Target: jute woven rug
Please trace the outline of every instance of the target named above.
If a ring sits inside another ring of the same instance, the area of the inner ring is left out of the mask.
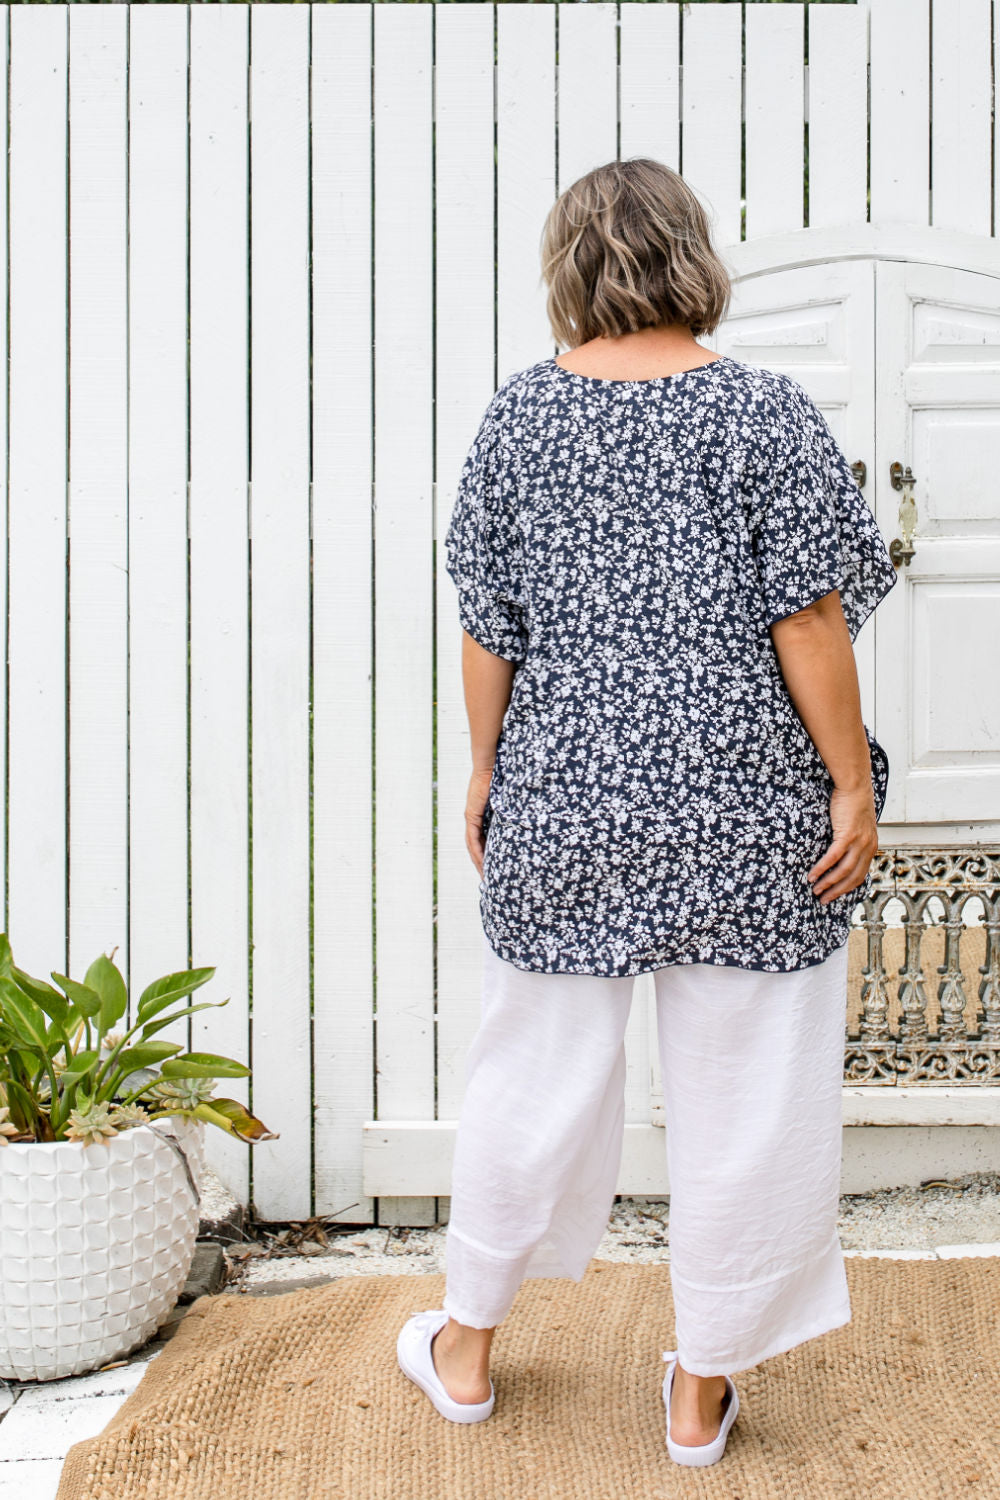
[[[883,1500],[1000,1496],[1000,1258],[924,1261],[849,1258],[846,1263],[853,1308],[852,1322],[735,1376],[742,1405],[722,1462],[703,1470],[676,1466],[666,1453],[661,1350],[673,1346],[669,1266],[591,1262],[583,1282],[538,1278],[523,1284],[513,1311],[494,1336],[492,1373],[498,1398],[491,1419],[468,1427],[447,1422],[396,1366],[395,1339],[410,1313],[441,1305],[445,1275],[348,1277],[322,1287],[262,1298],[229,1294],[199,1300],[103,1433],[69,1450],[56,1500],[407,1500],[649,1500],[678,1496],[732,1500]]]

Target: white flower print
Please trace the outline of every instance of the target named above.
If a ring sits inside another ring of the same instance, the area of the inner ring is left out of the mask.
[[[577,375],[548,358],[510,376],[493,395],[464,463],[445,540],[446,568],[457,589],[461,625],[488,650],[517,664],[500,736],[484,824],[487,838],[479,900],[484,929],[494,951],[520,968],[541,972],[629,976],[674,963],[703,962],[782,972],[819,963],[847,939],[854,906],[870,891],[871,881],[823,905],[805,875],[833,839],[828,807],[832,781],[787,692],[768,629],[773,622],[837,588],[852,639],[898,577],[874,519],[820,410],[794,378],[722,356],[690,370],[646,381],[615,381]],[[886,753],[867,729],[877,813],[884,805],[889,769]]]

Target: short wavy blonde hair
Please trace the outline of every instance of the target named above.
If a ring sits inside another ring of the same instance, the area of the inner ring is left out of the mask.
[[[689,326],[694,336],[713,332],[727,313],[731,290],[730,274],[712,245],[708,220],[698,199],[679,173],[648,157],[612,161],[583,175],[560,195],[546,217],[541,240],[542,279],[549,288],[546,312],[558,343],[574,347],[601,335],[614,337],[649,326],[675,322]]]

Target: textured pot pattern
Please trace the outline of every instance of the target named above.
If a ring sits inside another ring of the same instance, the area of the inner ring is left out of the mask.
[[[205,1141],[206,1128],[203,1123],[178,1116],[169,1116],[152,1122],[154,1128],[175,1138],[187,1159],[194,1181],[199,1193],[203,1190],[204,1176],[207,1166],[207,1157]]]
[[[200,1216],[182,1160],[158,1129],[142,1125],[122,1132],[107,1143],[84,1146],[76,1142],[10,1144],[0,1150],[0,1378],[48,1380],[83,1373],[137,1349],[152,1336],[174,1306],[192,1263]]]

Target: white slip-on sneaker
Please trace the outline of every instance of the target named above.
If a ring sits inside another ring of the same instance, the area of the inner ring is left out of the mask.
[[[453,1400],[444,1386],[434,1366],[431,1344],[436,1333],[448,1322],[449,1314],[444,1308],[418,1313],[411,1317],[400,1331],[397,1341],[397,1359],[402,1372],[422,1389],[442,1416],[454,1422],[469,1423],[483,1420],[491,1416],[495,1401],[495,1392],[491,1378],[489,1398],[481,1403],[463,1403]]]
[[[729,1375],[725,1376],[728,1400],[723,1407],[720,1429],[715,1438],[707,1444],[701,1445],[678,1444],[671,1438],[670,1425],[670,1401],[674,1374],[677,1367],[677,1350],[663,1351],[663,1358],[668,1364],[662,1387],[663,1398],[666,1409],[666,1444],[670,1458],[679,1464],[691,1466],[704,1466],[713,1464],[721,1459],[725,1450],[728,1434],[738,1414],[739,1400],[735,1385]]]

